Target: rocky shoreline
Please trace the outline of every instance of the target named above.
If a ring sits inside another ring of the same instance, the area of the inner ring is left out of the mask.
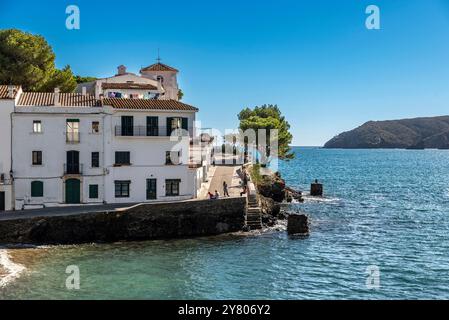
[[[286,185],[286,182],[282,178],[279,172],[262,175],[254,171],[260,168],[254,166],[250,166],[249,170],[252,180],[256,187],[259,197],[262,214],[262,223],[264,228],[274,227],[280,221],[286,221],[291,213],[283,208],[282,204],[291,203],[295,201],[300,203],[304,201],[301,191],[296,190]]]

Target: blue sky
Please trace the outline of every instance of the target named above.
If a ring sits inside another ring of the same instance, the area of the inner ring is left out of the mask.
[[[163,62],[180,69],[180,85],[185,94],[184,101],[200,108],[199,117],[205,127],[223,129],[237,127],[237,114],[242,107],[273,103],[279,106],[290,122],[294,136],[294,145],[321,145],[338,133],[351,129],[367,121],[449,114],[449,0],[338,0],[220,1],[167,1],[87,1],[83,0],[61,1],[22,1],[0,0],[0,28],[16,28],[43,35],[54,48],[59,68],[69,63],[76,74],[101,77],[113,75],[120,64],[126,65],[129,71],[138,72],[139,68],[154,63],[159,47]],[[72,3],[78,5],[81,12],[81,30],[70,31],[65,28],[65,8]],[[381,30],[366,30],[365,25],[365,8],[372,3],[380,7],[381,13]]]

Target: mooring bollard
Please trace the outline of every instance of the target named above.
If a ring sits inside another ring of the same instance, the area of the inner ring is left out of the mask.
[[[288,220],[287,231],[289,235],[309,235],[309,225],[308,216],[305,214],[293,214],[289,215]]]
[[[319,183],[318,180],[315,180],[315,182],[311,184],[311,188],[310,193],[311,196],[323,196],[323,184]]]

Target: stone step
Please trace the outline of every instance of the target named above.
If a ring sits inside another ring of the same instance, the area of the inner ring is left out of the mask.
[[[246,223],[261,223],[261,219],[259,218],[257,219],[248,219],[247,218]]]
[[[247,214],[259,214],[261,213],[261,209],[259,207],[256,207],[252,208],[248,208],[247,210]]]
[[[262,227],[259,223],[259,225],[248,225],[246,226],[250,228],[250,230],[258,230],[262,229]]]
[[[250,213],[252,214],[247,214],[247,217],[255,217],[259,218],[262,216],[258,213]]]
[[[258,211],[257,213],[249,213],[245,216],[250,217],[261,217],[261,215]]]
[[[262,225],[261,221],[246,221],[246,225],[248,226],[255,225]]]

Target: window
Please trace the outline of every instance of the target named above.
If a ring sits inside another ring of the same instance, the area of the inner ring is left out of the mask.
[[[180,159],[181,156],[181,152],[179,151],[166,151],[166,165],[177,165],[181,164]]]
[[[91,157],[91,167],[94,168],[99,168],[99,152],[92,152]]]
[[[98,189],[98,185],[89,185],[89,198],[92,199],[98,199],[98,193],[99,195]]]
[[[41,181],[35,181],[31,182],[31,197],[43,197],[44,193],[44,189],[43,182]]]
[[[162,85],[164,83],[164,79],[163,76],[159,76],[161,75],[157,76],[157,81],[161,83]]]
[[[92,121],[92,133],[94,134],[98,134],[100,131],[100,125],[98,121],[94,121],[93,123]]]
[[[115,164],[118,165],[130,165],[130,152],[124,152],[118,151],[116,152],[115,153]]]
[[[32,154],[32,165],[42,165],[42,151],[33,151]]]
[[[115,197],[118,198],[129,198],[130,194],[130,181],[115,181]]]
[[[42,133],[42,124],[40,120],[34,120],[33,123],[33,133]]]
[[[122,136],[133,136],[134,134],[134,120],[133,116],[122,116],[121,119],[121,130]]]
[[[80,141],[79,123],[79,119],[68,119],[66,123],[66,141],[69,143],[79,143]]]
[[[167,120],[167,136],[171,136],[173,131],[177,129],[182,129],[186,131],[188,131],[188,118],[178,118],[168,117]]]
[[[158,124],[158,117],[147,117],[147,136],[157,136],[159,135]]]
[[[179,193],[181,180],[175,179],[177,180],[172,179],[170,180],[166,180],[166,196],[179,196],[180,192]]]

